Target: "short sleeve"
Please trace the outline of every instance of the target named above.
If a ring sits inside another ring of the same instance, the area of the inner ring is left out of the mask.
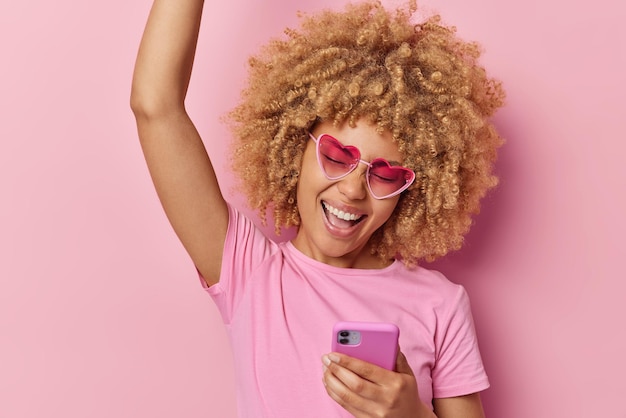
[[[212,297],[218,308],[225,324],[229,324],[245,291],[251,273],[276,250],[277,246],[258,229],[251,220],[229,205],[229,222],[225,241],[219,282],[212,286],[204,288]]]
[[[433,398],[443,398],[461,396],[481,391],[489,387],[489,382],[482,362],[477,339],[468,295],[462,286],[458,286],[458,290],[448,309],[448,315],[444,316],[438,325],[435,337],[436,351],[435,363],[432,371],[433,391]]]

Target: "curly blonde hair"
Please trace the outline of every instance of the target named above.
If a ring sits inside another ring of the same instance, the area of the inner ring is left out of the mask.
[[[320,120],[333,121],[337,126],[347,122],[351,127],[360,119],[370,120],[380,131],[390,132],[404,158],[403,164],[417,172],[416,183],[403,193],[391,218],[371,237],[372,251],[383,259],[400,258],[409,265],[423,259],[430,261],[460,247],[472,221],[472,215],[479,212],[481,198],[498,182],[491,170],[502,140],[488,120],[503,103],[504,93],[499,82],[489,77],[478,61],[480,51],[477,44],[462,41],[455,35],[455,28],[443,25],[439,16],[432,16],[419,25],[409,21],[416,8],[414,0],[406,9],[387,10],[377,1],[367,1],[348,5],[343,12],[325,10],[316,15],[301,15],[301,29],[287,29],[285,38],[271,40],[257,55],[250,58],[248,85],[242,92],[241,102],[229,115],[234,135],[232,158],[233,168],[251,207],[258,210],[264,223],[266,211],[271,209],[277,233],[283,227],[298,226],[300,222],[296,199],[296,191],[304,149],[309,139],[307,133]]]

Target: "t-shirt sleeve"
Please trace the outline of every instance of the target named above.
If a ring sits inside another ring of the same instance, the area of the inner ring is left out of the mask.
[[[489,387],[489,382],[482,361],[479,349],[468,295],[462,286],[458,286],[456,294],[449,306],[448,315],[444,315],[443,320],[439,325],[435,336],[436,350],[435,364],[432,371],[433,393],[433,398],[445,398],[465,395],[481,391]]]
[[[228,204],[229,216],[229,222],[225,241],[219,282],[208,288],[201,278],[201,283],[217,305],[225,325],[230,323],[240,301],[245,293],[247,283],[249,278],[256,268],[276,250],[276,245],[263,234],[254,224],[251,220]]]

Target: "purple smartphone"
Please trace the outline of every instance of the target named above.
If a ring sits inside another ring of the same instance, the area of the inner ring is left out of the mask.
[[[352,322],[342,321],[336,323],[333,328],[332,351],[342,353],[374,364],[389,370],[394,370],[396,364],[399,330],[396,325],[389,323],[363,322]]]

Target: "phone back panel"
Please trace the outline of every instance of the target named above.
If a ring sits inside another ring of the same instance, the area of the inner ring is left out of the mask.
[[[396,325],[387,323],[363,322],[351,322],[343,321],[335,324],[333,328],[332,351],[342,353],[374,364],[389,370],[394,370],[397,356],[397,348],[398,344],[399,330]],[[346,341],[356,334],[360,334],[360,340],[356,343]]]

